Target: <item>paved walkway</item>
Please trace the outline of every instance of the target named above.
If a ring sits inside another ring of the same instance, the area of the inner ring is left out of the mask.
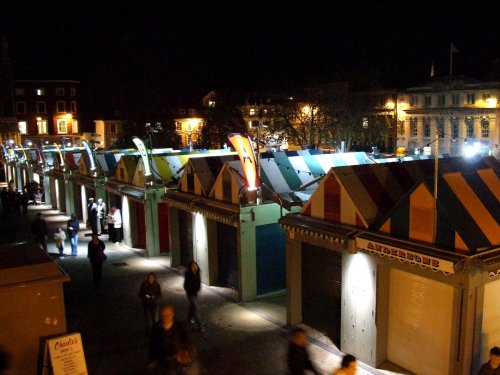
[[[179,320],[185,321],[188,305],[183,288],[183,268],[171,268],[168,257],[147,258],[142,250],[111,244],[103,237],[108,258],[103,267],[103,291],[99,295],[94,292],[91,279],[91,270],[87,257],[87,245],[90,238],[88,231],[81,228],[78,256],[60,256],[49,234],[49,251],[59,265],[72,278],[64,287],[68,332],[81,332],[89,374],[146,374],[148,341],[141,304],[137,294],[140,284],[149,272],[155,272],[161,285],[163,294],[162,303],[171,303],[174,307]],[[196,330],[190,330],[190,336],[199,353],[199,357],[206,374],[286,374],[286,353],[289,336],[286,326],[285,296],[248,303],[236,303],[231,300],[231,293],[228,289],[204,286],[200,294],[202,316],[207,324],[207,330],[203,335]],[[310,338],[309,351],[316,366],[322,374],[330,374],[339,363],[342,355],[328,338],[306,327]],[[45,206],[30,206],[28,220],[33,219],[37,211],[42,211],[49,226],[49,233],[53,233],[58,225],[64,227],[68,217]],[[376,375],[397,374],[389,371],[376,370],[360,362],[358,375],[372,374]],[[65,249],[65,254],[71,254],[68,240]]]

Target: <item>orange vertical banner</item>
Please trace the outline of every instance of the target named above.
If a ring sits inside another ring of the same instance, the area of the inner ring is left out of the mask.
[[[249,137],[238,133],[233,133],[228,135],[228,138],[238,154],[242,165],[249,190],[255,190],[259,185],[257,170],[256,159],[254,151]]]

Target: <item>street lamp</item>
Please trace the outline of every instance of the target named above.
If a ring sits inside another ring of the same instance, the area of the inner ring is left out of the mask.
[[[145,124],[147,135],[148,133],[149,145],[149,156],[150,166],[152,174],[152,178],[151,183],[153,185],[155,180],[154,176],[153,165],[153,158],[152,160],[153,148],[152,137],[153,133],[158,133],[162,131],[163,130],[161,122],[157,122],[153,124],[149,122]]]

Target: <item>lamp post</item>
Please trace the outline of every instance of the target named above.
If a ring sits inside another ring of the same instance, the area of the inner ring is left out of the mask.
[[[152,176],[151,185],[153,185],[155,180],[154,176],[152,155],[153,153],[152,134],[161,132],[163,130],[161,122],[157,122],[153,124],[151,123],[147,123],[145,124],[147,135],[148,133],[149,145],[149,154],[148,152],[149,159],[149,163],[151,168]]]

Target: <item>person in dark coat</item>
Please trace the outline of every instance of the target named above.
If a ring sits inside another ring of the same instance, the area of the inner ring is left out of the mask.
[[[305,371],[308,370],[315,374],[319,374],[317,370],[314,367],[309,357],[306,347],[307,341],[307,337],[306,332],[301,328],[297,327],[292,330],[292,338],[289,345],[287,356],[287,362],[290,373],[290,375],[301,375],[305,374]]]
[[[47,226],[45,221],[42,217],[42,213],[38,212],[35,219],[31,224],[31,231],[35,237],[35,241],[40,245],[43,250],[47,252]]]
[[[106,259],[106,255],[104,253],[105,246],[103,242],[99,238],[97,234],[93,234],[91,240],[88,245],[88,255],[92,269],[94,287],[98,292],[101,288],[102,272],[102,267],[103,263]]]
[[[70,220],[68,220],[67,224],[67,228],[68,236],[70,240],[71,248],[71,253],[73,256],[77,256],[78,252],[78,240],[80,224],[75,214],[72,214]]]
[[[8,192],[6,187],[3,187],[3,188],[0,194],[2,207],[4,216],[5,215],[9,212],[8,201]]]
[[[201,287],[200,270],[198,264],[193,260],[188,263],[187,268],[185,273],[184,286],[189,303],[189,308],[187,320],[188,324],[193,318],[201,331],[204,332],[203,322],[202,322],[199,310],[198,298],[197,297],[199,291]]]
[[[160,285],[157,281],[155,273],[150,272],[145,280],[141,284],[139,292],[139,298],[142,299],[147,331],[149,332],[154,323],[157,321],[157,301],[161,298],[162,294]]]
[[[21,205],[23,214],[26,215],[28,212],[29,196],[26,188],[25,187],[21,196]]]
[[[98,233],[98,229],[97,225],[98,217],[97,205],[94,201],[94,198],[89,198],[89,202],[87,206],[88,222],[93,235]]]
[[[500,375],[500,348],[496,346],[490,349],[489,357],[489,361],[483,364],[480,369],[478,373],[478,375]]]
[[[175,320],[175,313],[172,305],[165,305],[160,310],[160,320],[154,324],[152,328],[149,349],[149,360],[148,369],[155,374],[176,374],[177,363],[176,356],[179,348],[183,345],[188,344],[188,336],[186,330],[180,323]]]

